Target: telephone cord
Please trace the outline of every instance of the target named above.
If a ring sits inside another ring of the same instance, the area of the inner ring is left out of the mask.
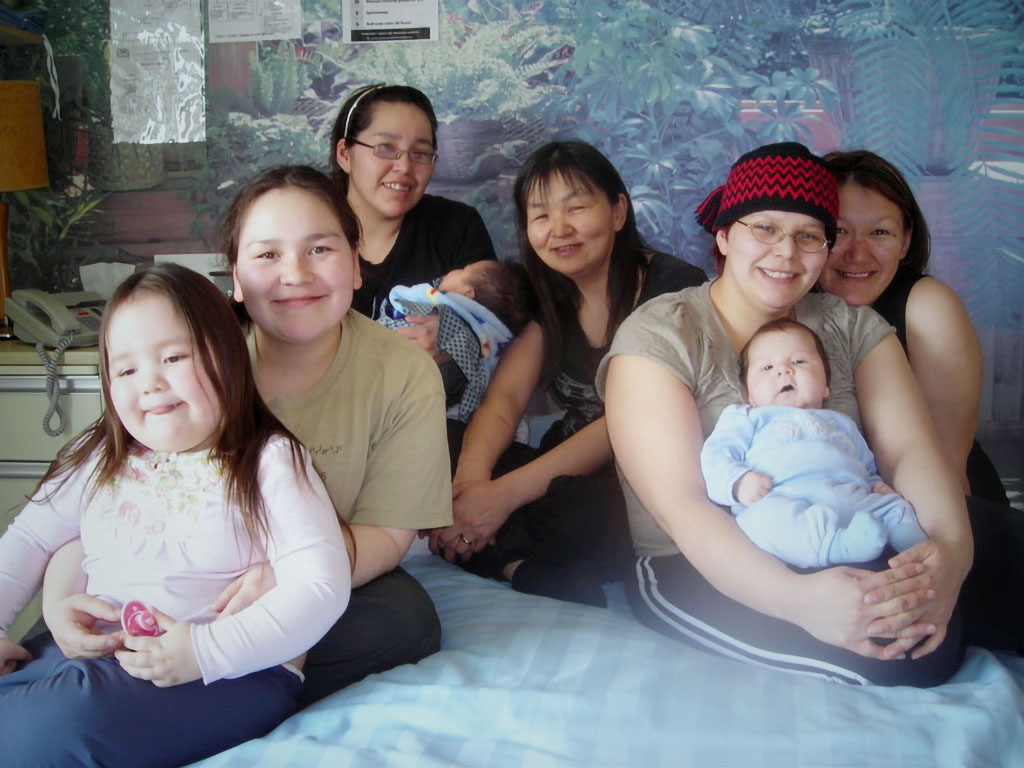
[[[66,417],[59,403],[60,390],[57,369],[65,351],[74,341],[74,331],[67,331],[62,336],[55,348],[52,355],[48,355],[42,343],[36,343],[35,349],[43,364],[46,375],[45,387],[49,402],[48,408],[43,418],[42,424],[44,432],[49,436],[56,437],[64,433],[66,426]],[[50,425],[55,414],[59,424],[55,429]]]

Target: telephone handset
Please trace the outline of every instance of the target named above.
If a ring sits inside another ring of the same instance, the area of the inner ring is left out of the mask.
[[[14,324],[14,333],[21,340],[30,343],[41,343],[49,347],[56,347],[70,335],[70,341],[63,346],[90,346],[98,343],[98,333],[105,301],[97,294],[89,292],[76,292],[56,294],[49,294],[33,289],[14,290],[12,296],[5,303],[6,314]]]

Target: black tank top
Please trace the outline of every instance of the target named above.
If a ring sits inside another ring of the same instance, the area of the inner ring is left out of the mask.
[[[906,353],[908,348],[906,322],[906,309],[910,292],[923,275],[901,276],[897,274],[891,283],[871,306],[895,329],[897,336]],[[970,451],[967,462],[967,476],[972,495],[1005,505],[1009,503],[1004,487],[996,469],[976,439]]]
[[[895,328],[897,336],[906,353],[908,348],[906,330],[906,308],[911,290],[924,275],[902,276],[897,274],[889,285],[872,305],[873,309]]]

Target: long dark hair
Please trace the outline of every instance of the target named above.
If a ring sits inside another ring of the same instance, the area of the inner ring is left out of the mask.
[[[383,103],[408,103],[420,109],[427,117],[431,127],[431,140],[435,151],[437,147],[437,132],[438,122],[430,100],[423,92],[410,86],[398,85],[374,84],[357,89],[343,104],[332,128],[329,163],[332,180],[341,196],[346,197],[348,188],[348,176],[338,163],[337,158],[338,143],[343,140],[349,142],[369,126],[372,121],[374,104]]]
[[[571,188],[604,194],[613,206],[623,194],[627,203],[625,224],[615,235],[609,265],[607,291],[609,311],[605,342],[609,342],[619,326],[633,310],[636,297],[647,270],[647,250],[637,229],[634,211],[627,189],[618,172],[607,158],[593,146],[579,141],[551,142],[536,150],[522,166],[514,186],[518,233],[523,263],[539,304],[545,349],[542,379],[547,382],[552,377],[575,330],[579,328],[578,314],[583,296],[573,281],[545,264],[530,245],[527,235],[528,197],[535,191],[544,194],[551,180],[559,177]]]
[[[33,493],[33,497],[53,478],[61,481],[46,498],[50,498],[74,472],[81,469],[95,455],[100,456],[91,479],[93,491],[114,481],[137,442],[124,426],[110,400],[110,372],[106,346],[106,331],[120,307],[144,294],[167,298],[189,329],[194,353],[208,376],[221,410],[222,420],[210,450],[210,458],[218,464],[224,476],[228,501],[237,503],[252,544],[261,548],[267,543],[268,527],[258,474],[261,454],[269,439],[279,435],[289,442],[296,472],[304,477],[305,467],[300,441],[270,412],[257,391],[246,342],[227,300],[205,276],[177,264],[158,264],[140,269],[127,278],[115,291],[104,312],[99,345],[99,363],[104,401],[108,404],[100,418],[61,450]]]
[[[927,266],[930,254],[930,235],[926,221],[911,189],[902,173],[891,163],[875,153],[865,150],[850,151],[836,151],[826,154],[824,159],[840,187],[849,181],[880,194],[899,208],[902,214],[904,229],[911,229],[911,239],[907,253],[897,267],[897,277],[915,277],[923,274]]]

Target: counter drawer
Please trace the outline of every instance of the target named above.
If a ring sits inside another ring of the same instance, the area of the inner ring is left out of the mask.
[[[102,413],[102,403],[97,376],[62,377],[58,401],[65,415],[66,427],[63,433],[56,437],[50,437],[43,432],[42,421],[50,402],[45,391],[45,378],[41,376],[0,376],[0,461],[50,461],[64,444],[95,420]],[[55,416],[50,423],[54,427],[58,423]]]

